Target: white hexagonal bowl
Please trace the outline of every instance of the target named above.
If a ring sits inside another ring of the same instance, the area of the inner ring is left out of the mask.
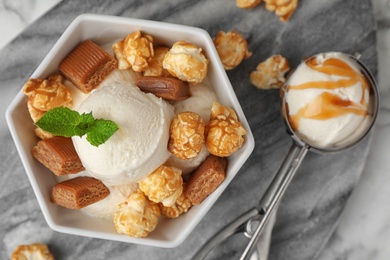
[[[33,158],[30,151],[38,140],[33,133],[34,127],[26,106],[27,99],[20,90],[6,111],[7,122],[22,162],[46,221],[53,230],[64,233],[152,246],[171,248],[175,247],[182,243],[213,205],[235,176],[251,154],[254,148],[254,139],[248,123],[220,60],[210,36],[205,30],[199,28],[153,21],[101,15],[83,14],[78,17],[72,22],[35,71],[30,77],[35,78],[44,78],[57,71],[58,65],[63,58],[68,53],[80,42],[87,39],[91,39],[98,44],[102,45],[124,37],[135,30],[139,30],[153,36],[155,42],[170,46],[178,40],[187,40],[201,47],[205,52],[210,61],[209,66],[208,78],[215,91],[220,103],[234,108],[241,122],[247,131],[244,144],[241,149],[229,157],[226,179],[215,192],[214,192],[199,205],[193,207],[185,214],[175,219],[160,218],[157,228],[147,238],[135,238],[117,233],[113,222],[94,218],[86,215],[79,211],[67,209],[53,204],[50,200],[50,192],[56,181],[55,176],[39,162]]]

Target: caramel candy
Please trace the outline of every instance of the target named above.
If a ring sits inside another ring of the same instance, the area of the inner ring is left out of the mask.
[[[203,163],[192,173],[188,182],[185,187],[184,193],[186,197],[190,200],[193,205],[196,205],[200,203],[208,196],[214,191],[218,188],[225,178],[226,174],[227,160],[225,157],[218,157],[213,155],[209,155]]]
[[[85,170],[75,150],[72,140],[68,138],[56,136],[51,138],[50,138],[39,141],[36,146],[32,150],[32,154],[35,158],[52,171],[55,175],[59,176],[69,174],[74,174],[79,172]]]
[[[108,196],[110,192],[108,188],[99,180],[91,177],[85,176],[81,176],[56,184],[53,188],[51,194],[51,199],[55,204],[71,209],[79,209],[87,206],[103,199]]]
[[[58,69],[77,87],[84,93],[88,93],[102,82],[106,76],[114,70],[117,66],[117,62],[115,58],[111,56],[96,44],[90,40],[86,40],[74,48],[61,62]]]
[[[140,88],[140,90],[147,93],[151,93],[166,100],[182,100],[186,99],[190,97],[190,88],[188,83],[175,78],[165,77],[143,76],[136,81],[136,85]]]

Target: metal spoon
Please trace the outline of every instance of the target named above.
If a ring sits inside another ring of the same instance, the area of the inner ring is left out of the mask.
[[[366,78],[370,88],[370,110],[371,120],[369,125],[357,136],[350,142],[329,147],[320,147],[303,140],[300,136],[295,133],[288,119],[288,113],[285,98],[285,94],[289,81],[285,85],[281,90],[282,98],[282,115],[286,124],[288,134],[292,137],[293,143],[281,166],[275,176],[272,182],[261,199],[258,205],[243,214],[210,239],[197,253],[192,260],[199,260],[204,259],[210,252],[224,241],[233,235],[239,233],[244,233],[245,236],[250,239],[240,259],[241,260],[248,260],[251,256],[262,232],[269,218],[277,207],[282,197],[309,149],[312,151],[324,154],[346,150],[360,142],[368,133],[374,124],[377,116],[379,104],[379,96],[376,82],[373,76],[366,66],[359,60],[359,55],[352,56],[344,53],[337,53],[340,55],[349,58],[350,62],[355,62],[357,66]],[[315,57],[319,55],[325,55],[328,53],[322,53],[309,58]],[[257,227],[253,230],[253,228],[257,223]]]

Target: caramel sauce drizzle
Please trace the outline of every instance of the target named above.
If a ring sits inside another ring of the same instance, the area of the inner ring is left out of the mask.
[[[290,85],[287,87],[287,91],[292,89],[299,90],[303,90],[313,88],[331,90],[350,87],[360,82],[363,90],[362,98],[359,103],[354,102],[350,100],[344,100],[337,95],[328,92],[324,92],[298,111],[295,115],[289,115],[289,121],[294,131],[298,130],[299,122],[302,118],[325,120],[338,117],[347,114],[352,113],[356,115],[363,116],[368,115],[368,105],[365,99],[366,90],[369,90],[369,85],[365,76],[357,72],[345,62],[336,58],[330,58],[324,61],[323,64],[318,64],[315,58],[313,58],[306,61],[306,65],[313,70],[329,75],[334,75],[344,77],[336,81],[314,81],[305,83],[298,85]]]

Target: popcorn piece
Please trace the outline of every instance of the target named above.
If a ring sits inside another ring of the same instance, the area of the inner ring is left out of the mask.
[[[187,159],[194,158],[199,154],[203,147],[204,143],[204,135],[205,127],[204,122],[201,116],[194,112],[182,112],[177,115],[173,120],[170,127],[170,138],[168,144],[168,150],[179,158],[183,159]]]
[[[154,55],[150,61],[148,63],[148,67],[143,71],[143,75],[146,76],[155,76],[170,77],[172,76],[167,70],[163,68],[163,62],[165,55],[169,50],[169,48],[164,46],[158,46],[154,48]]]
[[[231,31],[226,33],[220,30],[217,35],[213,40],[214,44],[216,48],[220,58],[226,70],[230,70],[233,69],[241,63],[244,58],[247,59],[253,54],[248,50],[248,45],[246,39],[241,35],[235,31]]]
[[[244,141],[243,137],[246,133],[246,131],[242,125],[238,120],[237,116],[234,110],[230,108],[223,106],[216,102],[213,103],[212,111],[210,117],[210,121],[206,128],[206,146],[210,153],[221,157],[225,157],[229,156],[236,151],[241,147]]]
[[[52,75],[47,80],[30,78],[25,84],[23,88],[23,92],[28,98],[27,104],[30,115],[34,122],[38,121],[42,116],[47,111],[59,106],[70,107],[72,106],[72,100],[71,95],[67,88],[62,84],[63,80],[62,76],[58,75]]]
[[[118,62],[118,67],[120,70],[132,68],[135,72],[142,72],[148,67],[148,63],[154,55],[153,41],[153,37],[149,35],[145,34],[141,34],[140,30],[126,36],[123,40],[116,43],[112,47],[113,51]]]
[[[169,73],[178,78],[184,81],[196,83],[203,81],[207,74],[209,60],[205,56],[201,48],[189,42],[183,41],[179,41],[174,44],[170,50],[165,56],[163,62],[163,68],[167,69]]]
[[[255,71],[250,73],[250,82],[255,86],[260,89],[264,89],[279,88],[284,84],[286,80],[284,76],[286,72],[290,70],[290,67],[288,62],[285,58],[280,55],[274,55],[269,57],[266,61],[259,63]]]
[[[183,190],[182,183],[183,185],[183,180],[181,176],[181,170],[177,168],[168,166],[162,165],[153,172],[146,178],[139,182],[139,187],[142,192],[144,192],[148,199],[156,203],[161,203],[165,206],[169,207],[173,205],[181,194]]]
[[[46,244],[36,243],[38,244],[23,245],[19,245],[14,251],[11,256],[11,260],[54,260],[54,257]]]
[[[182,214],[185,213],[191,208],[192,204],[190,200],[188,199],[184,193],[182,193],[178,198],[173,206],[169,207],[165,207],[164,205],[160,203],[159,205],[161,214],[169,218],[176,218]]]
[[[265,4],[266,9],[270,11],[274,11],[279,17],[280,21],[284,21],[282,22],[288,21],[291,16],[294,12],[298,4],[298,0],[264,0],[266,5]]]
[[[113,219],[116,229],[118,233],[124,234],[135,237],[145,237],[154,230],[158,223],[158,219],[160,215],[160,211],[158,205],[148,200],[148,198],[141,192],[137,192],[132,194],[131,194],[127,200],[119,205],[120,210],[116,212]]]
[[[247,9],[253,8],[260,4],[263,1],[261,0],[236,0],[236,6],[240,8]]]
[[[55,136],[50,133],[45,131],[38,127],[37,126],[34,130],[35,135],[41,139],[47,139],[52,138]]]

